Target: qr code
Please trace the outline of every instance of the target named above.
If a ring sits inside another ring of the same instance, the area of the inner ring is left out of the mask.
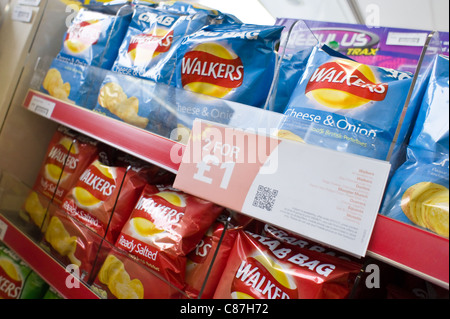
[[[278,190],[269,188],[270,187],[265,187],[259,184],[258,189],[256,195],[253,202],[253,206],[270,211],[272,211],[276,198],[278,194]]]

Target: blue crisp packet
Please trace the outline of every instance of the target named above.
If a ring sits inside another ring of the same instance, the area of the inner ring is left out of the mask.
[[[111,68],[117,56],[118,49],[125,35],[131,19],[131,12],[123,11],[117,15],[110,15],[98,12],[81,9],[68,29],[64,36],[62,46],[57,58],[75,64],[88,65],[107,69]]]
[[[93,111],[107,116],[127,123],[131,125],[157,133],[161,131],[159,126],[164,126],[164,116],[158,113],[161,110],[152,101],[155,95],[156,83],[151,81],[109,72],[106,76],[99,90],[98,101]],[[154,121],[155,118],[161,121]]]
[[[184,36],[198,30],[205,25],[207,21],[207,17],[206,13],[201,13],[194,15],[185,15],[161,10],[147,6],[137,6],[134,11],[133,18],[123,42],[120,47],[117,59],[112,68],[113,71],[123,74],[152,80],[156,82],[169,84],[175,65],[175,58],[171,52],[176,48]]]
[[[284,113],[285,109],[296,86],[306,68],[308,59],[314,47],[312,47],[293,53],[285,54],[280,63],[276,89],[274,93],[274,99],[270,108],[271,111],[278,113]]]
[[[445,237],[449,237],[449,105],[449,59],[443,56],[438,56],[435,62],[428,85],[407,150],[407,161],[397,169],[388,186],[380,213],[389,217],[433,232]]]
[[[304,73],[297,85],[285,110],[285,118],[280,127],[281,132],[295,135],[306,143],[322,146],[327,148],[383,160],[387,159],[391,145],[394,140],[397,129],[401,122],[402,114],[412,82],[412,74],[384,68],[367,66],[348,59],[331,56],[316,46],[309,59]],[[397,140],[396,147],[400,147],[406,137],[407,131],[416,112],[415,103],[411,103],[404,117],[402,128]]]
[[[241,24],[223,24],[221,25],[210,25],[191,35],[184,38],[177,52],[177,62],[172,85],[186,90],[257,107],[264,107],[274,76],[277,55],[275,49],[280,40],[281,32],[284,27]]]
[[[88,70],[86,66],[73,64],[55,58],[45,76],[41,87],[41,91],[63,101],[79,105],[81,105],[85,88],[83,85],[86,79]]]

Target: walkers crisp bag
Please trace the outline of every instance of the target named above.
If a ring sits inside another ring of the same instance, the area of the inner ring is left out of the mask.
[[[206,13],[198,13],[194,15],[189,15],[166,11],[146,6],[136,6],[132,20],[124,40],[120,47],[118,56],[112,69],[114,71],[122,74],[149,79],[158,82],[169,84],[175,64],[175,60],[170,51],[177,47],[179,43],[184,36],[196,31],[202,27],[207,23],[207,17]]]
[[[41,91],[48,94],[53,97],[61,100],[67,102],[79,105],[81,104],[83,94],[80,92],[82,89],[87,77],[88,71],[86,66],[73,64],[59,59],[54,59],[50,67],[45,76],[42,84]]]
[[[116,249],[112,249],[103,262],[92,286],[93,290],[104,299],[178,299],[182,297],[182,292],[173,287],[157,276],[143,264],[131,258],[123,251]]]
[[[220,25],[210,25],[184,39],[177,52],[177,64],[172,84],[177,87],[194,92],[258,107],[263,107],[265,103],[273,80],[277,55],[276,50],[283,27],[275,26],[266,26],[242,24],[224,24]]]
[[[0,242],[0,299],[41,299],[48,288],[48,284],[36,273],[18,256],[11,250]]]
[[[274,239],[244,231],[240,231],[214,296],[215,299],[344,299],[348,296],[353,286],[355,278],[361,268],[360,264],[343,260],[335,257],[310,250],[286,246]]]
[[[115,15],[110,15],[85,9],[81,9],[78,13],[64,36],[60,52],[57,57],[61,60],[78,65],[86,65],[99,67],[105,69],[111,68],[117,56],[118,49],[123,40],[131,18],[131,12],[123,10],[123,13]]]
[[[210,228],[194,250],[187,255],[186,278],[186,292],[190,298],[194,298],[211,299],[213,296],[218,283],[225,267],[238,232],[251,222],[252,218],[234,213],[228,224],[226,215],[221,215],[217,220]]]
[[[167,186],[159,186],[147,185],[144,190],[122,231],[115,245],[135,256],[178,288],[183,288],[185,279],[186,255],[193,250],[200,241],[208,229],[223,210],[222,208],[214,204],[182,192]]]
[[[311,54],[305,71],[296,88],[284,113],[286,117],[279,129],[296,135],[306,143],[346,152],[379,159],[386,160],[398,126],[401,121],[402,114],[412,82],[412,75],[404,72],[361,64],[348,59],[331,56],[317,46]],[[404,115],[403,124],[396,143],[397,148],[401,146],[406,136],[417,109],[415,102],[411,102]]]
[[[90,164],[92,160],[97,154],[97,142],[61,126],[55,133],[50,142],[47,151],[45,159],[41,166],[39,173],[32,190],[24,203],[24,210],[28,213],[35,224],[39,227],[43,227],[47,208],[49,201],[52,200],[56,204],[60,204],[67,193],[70,190],[86,167]]]
[[[147,182],[143,172],[138,169],[132,169],[125,166],[116,166],[112,164],[106,164],[97,157],[81,175],[77,182],[61,203],[61,207],[71,216],[87,226],[100,236],[105,238],[113,244],[127,220]]]
[[[445,237],[449,237],[449,124],[448,120],[449,112],[449,59],[443,56],[438,56],[432,70],[431,76],[407,150],[407,161],[397,169],[388,186],[381,211],[382,214],[397,220],[426,229]]]

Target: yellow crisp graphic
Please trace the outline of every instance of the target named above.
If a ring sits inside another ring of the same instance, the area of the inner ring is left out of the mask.
[[[55,216],[53,216],[50,221],[49,225],[45,233],[45,238],[58,253],[62,256],[67,256],[71,262],[79,267],[81,265],[81,261],[76,258],[74,254],[76,250],[77,244],[77,236],[72,236],[68,233],[60,219]]]
[[[116,257],[110,254],[106,259],[99,272],[98,278],[103,284],[107,285],[112,294],[119,299],[143,299],[144,295],[144,288],[140,280],[136,279],[131,280],[129,275],[125,269],[124,264]]]
[[[159,197],[163,198],[171,204],[178,207],[184,207],[186,206],[186,202],[184,196],[180,194],[174,192],[170,192],[164,191],[166,192],[160,192],[155,194],[155,196],[159,196]]]
[[[47,73],[44,79],[43,84],[44,89],[48,91],[50,95],[56,98],[66,101],[73,102],[68,98],[70,94],[71,88],[70,83],[66,82],[65,84],[60,73],[58,69],[52,68]]]
[[[73,154],[77,154],[79,153],[77,144],[72,142],[74,141],[70,138],[63,136],[59,142],[60,145],[65,146],[63,147],[69,151],[70,149],[70,153]]]
[[[44,169],[45,177],[49,180],[55,183],[56,183],[60,180],[62,181],[66,179],[69,175],[65,172],[63,172],[61,167],[57,165],[53,164],[46,164]]]
[[[273,259],[266,255],[256,255],[255,259],[261,263],[264,267],[277,281],[279,283],[288,289],[293,290],[297,288],[295,283],[293,279],[289,276],[284,268]]]
[[[101,201],[94,196],[88,191],[81,187],[74,187],[73,191],[73,195],[79,204],[85,207],[93,207],[99,204]]]
[[[287,139],[299,142],[305,143],[303,139],[299,136],[295,134],[290,131],[286,130],[277,130],[276,135],[276,136],[280,138]]]
[[[128,98],[120,85],[116,83],[111,82],[106,84],[100,89],[100,93],[98,99],[99,104],[120,118],[124,121],[137,127],[144,128],[148,125],[149,119],[142,117],[138,115],[139,107],[139,101],[135,96]]]
[[[147,237],[153,236],[160,233],[164,232],[164,230],[162,230],[156,227],[155,224],[148,220],[144,218],[140,217],[136,217],[131,220],[131,224],[132,224],[136,233],[140,235],[140,236]]]
[[[422,182],[412,186],[404,192],[401,202],[402,209],[406,216],[414,223],[420,226],[428,229],[442,236],[449,237],[449,190],[445,187],[441,185],[429,182]]]
[[[0,268],[2,268],[7,275],[13,280],[16,281],[22,281],[21,275],[20,274],[15,265],[9,260],[5,258],[0,258]]]
[[[24,208],[27,213],[28,213],[33,221],[38,227],[42,227],[44,222],[44,220],[46,217],[46,211],[45,207],[43,207],[39,199],[38,194],[34,191],[32,191],[28,196],[25,202]]]

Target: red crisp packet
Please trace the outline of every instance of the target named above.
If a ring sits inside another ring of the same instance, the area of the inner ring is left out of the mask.
[[[240,231],[214,296],[217,299],[342,299],[348,296],[352,288],[354,280],[361,268],[360,264],[344,260],[310,250],[287,246],[274,239],[244,231]]]
[[[73,265],[78,268],[81,279],[86,280],[90,278],[99,248],[103,239],[83,224],[75,220],[62,211],[53,206],[49,211],[49,222],[44,234],[43,245],[48,247],[52,255],[65,266],[69,265]]]
[[[24,209],[36,225],[44,231],[46,226],[43,222],[49,220],[45,218],[47,211],[48,203],[53,200],[55,204],[60,204],[66,194],[73,186],[83,171],[97,154],[97,142],[72,131],[64,127],[60,127],[53,136],[48,146],[45,159],[42,164],[38,175],[32,190],[28,196],[24,204]]]
[[[97,142],[82,136],[64,127],[60,127],[54,135],[48,147],[46,158],[40,169],[39,174],[33,189],[40,193],[45,195],[50,198],[54,198],[55,203],[60,203],[69,189],[71,188],[85,168],[89,165],[92,160],[97,154]]]
[[[83,223],[99,235],[114,243],[123,226],[127,220],[142,191],[146,184],[146,179],[139,172],[128,167],[103,164],[98,157],[84,171],[75,185],[65,197],[61,206],[69,215]]]
[[[211,225],[224,209],[214,204],[177,190],[169,186],[159,186],[147,185],[142,194],[116,242],[116,246],[135,256],[170,282],[180,288],[184,287],[186,260],[186,255],[193,250]]]
[[[248,224],[252,219],[246,216],[240,215],[234,215],[225,231],[225,225],[227,225],[227,215],[221,215],[215,223],[210,228],[198,245],[187,257],[186,276],[186,293],[192,298],[212,299],[216,288],[227,262],[230,253],[233,247],[238,231]],[[217,254],[215,260],[214,257],[218,248]],[[206,276],[210,270],[208,278]]]
[[[132,259],[124,252],[117,249],[112,249],[104,261],[96,277],[92,287],[100,296],[106,299],[174,299],[181,298],[182,293],[149,271],[149,269],[140,263]]]
[[[298,235],[278,228],[274,226],[269,224],[265,224],[263,230],[261,234],[268,237],[273,238],[285,244],[289,245],[315,251],[337,257],[345,260],[349,260],[358,261],[358,259],[354,257],[345,254],[336,250],[324,246],[320,244]]]

